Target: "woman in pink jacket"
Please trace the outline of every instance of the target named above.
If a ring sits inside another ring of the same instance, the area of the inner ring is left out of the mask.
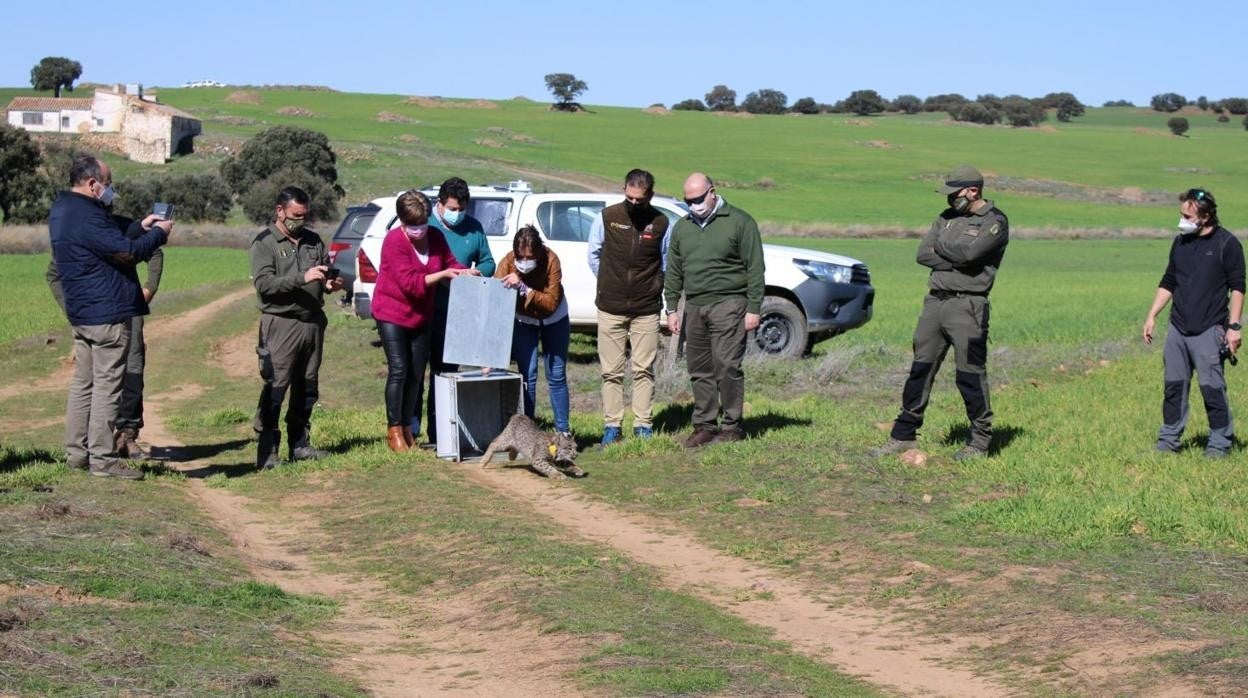
[[[410,425],[423,389],[423,379],[430,348],[430,323],[433,316],[434,286],[463,274],[480,275],[476,270],[465,269],[454,257],[441,233],[427,224],[430,206],[426,197],[417,190],[410,190],[397,197],[396,210],[401,225],[389,230],[383,242],[380,266],[372,304],[372,312],[377,324],[388,366],[385,396],[387,419],[387,443],[392,451],[401,452],[413,447],[415,442]]]

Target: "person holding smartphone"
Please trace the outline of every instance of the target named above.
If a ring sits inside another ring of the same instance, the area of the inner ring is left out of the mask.
[[[253,425],[258,437],[257,468],[270,469],[278,465],[281,434],[278,424],[282,405],[288,392],[290,396],[286,414],[287,437],[290,461],[318,459],[328,454],[310,445],[311,412],[319,397],[319,373],[327,318],[323,311],[323,293],[341,290],[342,279],[327,277],[330,266],[326,247],[318,234],[306,227],[310,198],[304,190],[294,186],[283,188],[276,197],[273,222],[253,238],[250,248],[251,278],[256,289],[261,313],[257,350],[263,384]]]

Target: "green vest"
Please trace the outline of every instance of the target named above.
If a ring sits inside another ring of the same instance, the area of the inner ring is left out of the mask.
[[[662,266],[662,247],[668,224],[667,216],[655,207],[649,207],[643,215],[630,217],[623,202],[606,208],[602,212],[604,238],[598,270],[596,304],[600,310],[614,315],[633,316],[657,314],[662,306],[663,277]]]

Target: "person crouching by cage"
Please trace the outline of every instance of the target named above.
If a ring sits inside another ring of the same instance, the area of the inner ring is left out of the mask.
[[[532,419],[535,413],[539,344],[544,361],[556,432],[570,437],[569,416],[569,396],[566,377],[566,366],[570,341],[570,321],[567,301],[564,294],[560,261],[557,255],[545,246],[536,228],[528,224],[517,230],[512,249],[497,266],[495,277],[502,280],[504,286],[518,290],[512,348],[512,357],[525,380],[524,413]]]
[[[428,225],[430,206],[426,196],[417,190],[409,190],[398,197],[395,209],[401,224],[388,231],[382,245],[381,259],[372,307],[388,366],[385,394],[387,425],[386,442],[393,452],[407,451],[416,444],[411,426],[423,389],[423,379],[429,357],[436,285],[462,275],[481,276],[477,270],[464,268],[455,258],[441,232]]]

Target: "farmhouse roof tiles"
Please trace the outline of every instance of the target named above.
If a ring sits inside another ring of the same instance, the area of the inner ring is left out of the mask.
[[[43,97],[14,97],[7,106],[7,111],[53,111],[57,112],[65,110],[74,111],[91,111],[94,101],[90,98],[65,98]]]

